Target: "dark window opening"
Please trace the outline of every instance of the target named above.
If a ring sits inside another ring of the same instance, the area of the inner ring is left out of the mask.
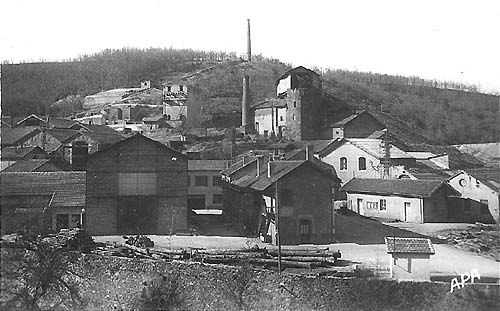
[[[358,161],[358,170],[366,170],[366,158],[362,157],[360,157]]]

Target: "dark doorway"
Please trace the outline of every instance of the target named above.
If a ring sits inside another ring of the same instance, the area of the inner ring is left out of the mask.
[[[119,234],[155,234],[157,231],[157,209],[158,203],[157,199],[153,197],[135,196],[131,196],[129,197],[121,197],[118,202],[117,215],[117,229]]]
[[[205,195],[189,195],[188,198],[187,207],[188,205],[188,217],[187,222],[188,220],[188,226],[195,225],[199,225],[196,220],[195,214],[194,214],[193,210],[204,209],[205,209]]]

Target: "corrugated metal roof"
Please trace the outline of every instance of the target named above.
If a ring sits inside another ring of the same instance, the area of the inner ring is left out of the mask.
[[[431,242],[430,239],[422,238],[414,238],[392,237],[386,237],[385,241],[387,249],[387,253],[423,254],[435,254],[435,251]]]
[[[429,197],[441,187],[445,187],[449,189],[449,191],[455,195],[461,195],[447,184],[441,181],[430,180],[392,179],[370,179],[352,178],[347,184],[342,187],[343,190],[349,193],[380,194],[378,195],[393,195],[407,197],[416,197],[420,198]]]
[[[74,206],[85,206],[86,178],[86,172],[78,172],[72,171],[70,172],[32,172],[0,173],[2,190],[0,196],[14,196],[47,195],[54,196],[51,206],[55,207]]]
[[[221,171],[225,169],[226,160],[188,160],[188,171]]]

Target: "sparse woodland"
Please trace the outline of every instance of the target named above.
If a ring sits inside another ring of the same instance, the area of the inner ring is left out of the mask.
[[[291,66],[277,60],[255,55],[251,64],[245,63],[234,53],[197,51],[188,49],[124,49],[118,50],[106,50],[96,54],[83,56],[72,61],[53,63],[45,62],[30,64],[2,64],[2,115],[22,116],[32,113],[58,115],[68,115],[81,107],[81,97],[101,91],[121,87],[138,87],[141,79],[145,78],[153,80],[153,87],[163,78],[173,77],[208,68],[214,69],[191,77],[189,82],[207,91],[210,96],[223,96],[241,97],[243,73],[251,76],[252,101],[256,102],[275,94],[275,80]],[[325,91],[357,107],[366,109],[383,118],[394,118],[405,123],[418,134],[446,144],[496,142],[500,140],[499,95],[479,93],[479,86],[420,79],[416,77],[390,76],[376,73],[364,73],[341,70],[327,70],[322,73]],[[230,114],[238,114],[241,108],[236,104],[232,107],[203,112],[212,115],[215,122],[208,122],[207,125],[216,126],[221,123],[236,123],[240,119]]]

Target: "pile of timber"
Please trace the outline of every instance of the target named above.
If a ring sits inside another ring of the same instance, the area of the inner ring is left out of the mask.
[[[75,228],[73,229],[61,229],[59,233],[49,235],[49,236],[44,238],[42,241],[47,243],[56,248],[64,248],[71,251],[81,251],[86,253],[91,251],[95,248],[95,244],[92,237],[83,230],[79,228]]]
[[[149,259],[188,260],[214,264],[235,264],[237,265],[246,263],[257,266],[261,266],[265,268],[278,266],[278,250],[274,249],[258,248],[221,250],[217,249],[174,249],[170,250],[162,249],[143,248],[131,245],[124,245],[118,247],[98,248],[95,253],[106,255],[134,258]],[[321,267],[328,267],[333,266],[336,260],[341,257],[340,251],[331,251],[326,248],[321,249],[317,248],[295,248],[281,250],[281,268],[302,268],[311,269]]]

